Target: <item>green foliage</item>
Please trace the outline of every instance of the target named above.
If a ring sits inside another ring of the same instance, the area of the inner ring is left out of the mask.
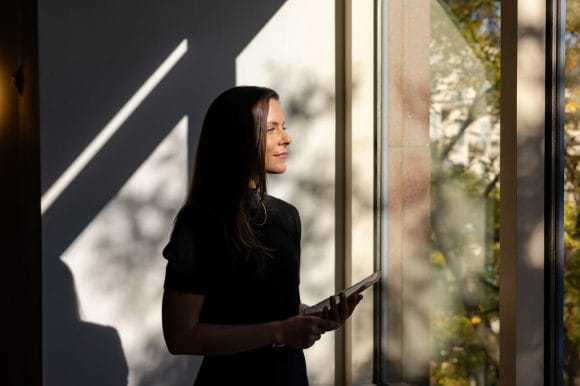
[[[431,318],[432,353],[431,372],[431,385],[470,385],[478,379],[486,379],[488,384],[497,384],[498,360],[493,353],[498,349],[496,340],[483,341],[498,333],[492,331],[491,326],[498,318],[499,295],[498,290],[499,236],[499,189],[496,185],[485,194],[489,180],[459,165],[454,165],[432,180],[433,194],[432,199],[433,233],[432,238],[433,248],[431,258],[434,269],[432,279],[433,291],[438,295],[434,297]],[[474,213],[485,213],[485,219],[479,224],[484,227],[478,231],[473,227],[466,227],[470,214],[479,205],[481,209]],[[474,236],[483,231],[485,235],[483,240]],[[484,241],[485,253],[478,252]],[[459,199],[449,191],[464,195]],[[457,209],[466,211],[461,215],[457,215]]]
[[[432,240],[433,292],[437,294],[434,298],[432,309],[432,342],[431,385],[489,385],[498,383],[498,348],[497,331],[490,327],[498,318],[499,212],[498,160],[487,144],[470,144],[467,157],[462,152],[476,124],[486,118],[492,131],[499,129],[500,53],[500,16],[501,2],[497,0],[435,0],[433,10],[443,9],[445,17],[432,11],[431,66],[431,115],[439,119],[431,123],[432,142]],[[565,136],[566,140],[564,241],[565,245],[564,298],[564,323],[566,339],[565,385],[580,379],[580,239],[580,88],[580,0],[568,0],[566,26],[566,65]],[[482,213],[485,221],[479,223],[476,216]],[[449,29],[449,19],[454,27]]]
[[[500,2],[496,0],[438,0],[437,4],[444,12],[443,16],[436,12],[432,12],[431,75],[432,114],[440,116],[440,121],[432,123],[431,230],[432,234],[433,297],[431,315],[432,355],[430,384],[435,385],[497,385],[499,360],[498,329],[492,327],[498,320],[499,206],[499,166],[496,151],[485,139],[499,129],[499,69],[500,57],[499,42]],[[479,124],[483,119],[487,124],[488,134],[482,133]],[[454,27],[449,29],[449,19]],[[467,145],[468,155],[463,152]]]
[[[580,183],[580,92],[580,0],[568,0],[566,4],[566,47],[565,80],[566,90],[564,127],[565,131],[565,195],[564,218],[564,247],[565,251],[564,270],[564,294],[563,305],[564,309],[565,351],[565,384],[573,384],[580,376],[580,362],[579,358],[580,346]]]
[[[448,312],[439,311],[432,314],[432,330],[439,332],[433,335],[431,371],[430,384],[435,385],[463,385],[470,386],[475,378],[474,374],[480,373],[487,364],[487,356],[481,348],[481,343],[475,329],[482,321],[476,314],[470,318],[464,315],[460,315]]]

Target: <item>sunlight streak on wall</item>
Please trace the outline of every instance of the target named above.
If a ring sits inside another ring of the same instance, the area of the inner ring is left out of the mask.
[[[99,325],[112,327],[118,331],[129,368],[129,386],[139,385],[159,373],[164,374],[166,384],[193,384],[195,357],[178,357],[169,355],[162,338],[160,309],[165,267],[165,261],[161,255],[162,248],[167,242],[176,211],[182,204],[187,191],[188,171],[187,144],[188,116],[184,116],[167,136],[127,181],[119,192],[91,222],[63,254],[62,259],[71,269],[74,274],[82,320]],[[184,381],[176,381],[185,377],[192,377]]]
[[[167,74],[186,53],[188,49],[188,43],[187,39],[183,39],[180,43],[164,61],[137,91],[117,113],[85,149],[70,165],[66,170],[56,181],[43,195],[41,199],[41,212],[43,215],[46,211],[103,147],[108,141],[124,123]]]

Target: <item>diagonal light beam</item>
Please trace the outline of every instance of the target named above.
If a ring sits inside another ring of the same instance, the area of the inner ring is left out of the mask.
[[[184,39],[135,93],[115,115],[84,150],[70,165],[66,170],[46,192],[42,195],[41,202],[41,212],[43,215],[46,211],[79,174],[130,116],[183,56],[188,51],[188,40]]]

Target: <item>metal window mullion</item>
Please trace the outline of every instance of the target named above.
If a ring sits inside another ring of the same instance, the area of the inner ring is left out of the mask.
[[[350,122],[351,110],[351,85],[352,81],[351,70],[351,30],[352,0],[335,0],[335,93],[336,97],[335,138],[335,279],[335,290],[340,291],[351,283],[351,198],[352,186],[351,177],[351,127]],[[335,385],[339,386],[352,384],[352,377],[350,343],[351,337],[349,320],[344,326],[335,332]]]
[[[546,39],[545,0],[540,0],[502,1],[501,40],[501,67],[502,71],[500,160],[501,164],[500,237],[500,385],[544,385],[544,288],[545,226],[545,164],[545,120],[546,70],[542,58],[546,57]]]
[[[386,201],[383,197],[386,188],[384,158],[383,153],[385,148],[384,121],[385,114],[383,109],[386,104],[386,93],[384,87],[386,76],[383,66],[386,62],[385,57],[387,50],[384,37],[384,31],[386,18],[384,0],[374,0],[374,13],[373,17],[374,27],[374,36],[373,47],[375,83],[374,90],[375,111],[373,124],[374,128],[374,221],[373,225],[375,270],[381,270],[381,283],[386,283],[386,274],[382,260],[386,253],[384,253],[386,233],[386,229],[383,218],[383,213]],[[384,314],[386,310],[385,302],[386,298],[383,294],[384,284],[375,287],[373,296],[374,308],[373,328],[374,340],[373,355],[373,382],[381,386],[386,378],[387,339],[383,338],[387,336],[386,321]]]
[[[546,208],[545,293],[545,365],[544,384],[561,385],[563,381],[563,360],[564,342],[563,319],[563,274],[564,244],[563,240],[564,170],[564,75],[565,49],[564,45],[565,17],[565,0],[547,0],[546,25],[547,36],[546,43]]]

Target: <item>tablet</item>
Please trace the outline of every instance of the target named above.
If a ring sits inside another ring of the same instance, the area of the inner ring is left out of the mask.
[[[356,293],[360,293],[376,284],[380,279],[380,271],[377,271],[362,280],[351,286],[343,290],[338,292],[334,295],[336,300],[337,304],[339,303],[339,294],[344,293],[346,297],[348,297]],[[312,306],[306,308],[301,311],[301,315],[310,315],[315,313],[322,312],[325,306],[329,308],[330,304],[329,298],[327,298]]]

